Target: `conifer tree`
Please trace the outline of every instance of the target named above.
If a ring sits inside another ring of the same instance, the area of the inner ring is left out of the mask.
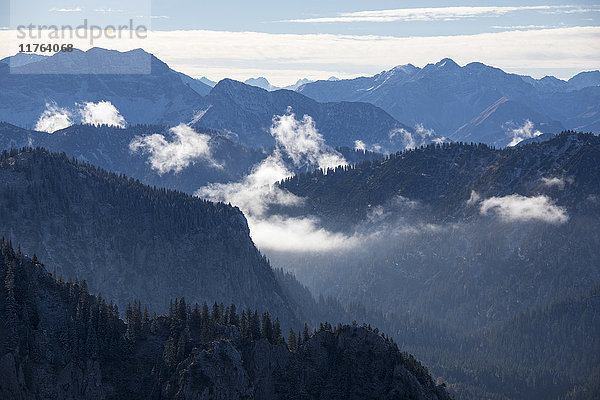
[[[297,342],[295,333],[293,329],[290,329],[290,331],[288,341],[288,349],[292,352],[296,352],[297,350]]]

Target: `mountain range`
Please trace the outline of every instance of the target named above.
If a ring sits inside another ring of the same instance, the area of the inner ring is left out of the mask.
[[[461,67],[449,59],[420,68],[408,64],[371,77],[311,82],[304,80],[281,90],[262,78],[245,81],[196,79],[178,72],[142,49],[123,53],[96,48],[51,56],[19,54],[0,61],[0,161],[0,389],[0,398],[330,398],[450,398],[470,400],[593,399],[600,397],[600,269],[600,169],[600,136],[565,129],[599,132],[600,71],[583,72],[566,81],[550,77],[535,80],[475,62]]]
[[[393,151],[406,148],[407,144],[419,145],[428,143],[434,138],[419,133],[395,120],[385,112],[371,104],[342,102],[322,104],[290,90],[268,91],[227,79],[220,82],[213,88],[199,80],[173,70],[154,56],[139,49],[123,53],[97,48],[84,52],[76,50],[72,53],[58,53],[54,56],[26,59],[21,54],[0,62],[0,120],[25,128],[40,128],[39,120],[43,115],[51,121],[58,114],[63,121],[59,129],[74,123],[106,123],[118,125],[153,124],[175,126],[183,122],[218,130],[233,137],[242,144],[257,147],[269,147],[275,143],[269,131],[273,118],[289,111],[296,113],[300,119],[305,114],[310,115],[330,146],[354,147],[356,139],[383,150]],[[108,101],[116,114],[110,121],[104,113],[84,120],[82,106]]]
[[[551,77],[539,79],[507,73],[500,69],[475,62],[461,67],[450,59],[444,59],[439,62],[419,68],[409,64],[396,67],[373,76],[335,81],[319,81],[301,86],[299,92],[318,101],[357,101],[368,102],[382,108],[399,121],[413,127],[419,124],[439,135],[455,141],[480,142],[502,147],[510,144],[515,139],[525,139],[539,133],[558,133],[563,129],[600,132],[600,71],[583,72],[566,81]]]
[[[173,70],[154,56],[139,49],[123,53],[96,48],[84,52],[62,53],[49,57],[33,57],[21,54],[0,61],[0,84],[4,89],[0,98],[0,120],[32,129],[46,110],[61,109],[76,123],[81,106],[88,103],[111,102],[127,124],[148,124],[175,125],[192,121],[198,125],[231,134],[244,144],[256,147],[273,145],[268,130],[272,119],[290,109],[299,116],[310,115],[330,145],[354,147],[359,140],[368,149],[392,152],[441,140],[480,142],[502,147],[546,133],[557,134],[564,129],[599,132],[600,71],[583,72],[566,81],[550,77],[539,79],[513,74],[479,63],[471,63],[461,67],[449,58],[420,68],[410,65],[399,66],[371,77],[311,82],[303,80],[283,89],[275,88],[264,78],[254,78],[242,83],[227,79],[218,83],[194,78]]]

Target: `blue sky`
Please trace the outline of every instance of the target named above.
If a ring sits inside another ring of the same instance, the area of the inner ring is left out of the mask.
[[[345,77],[376,73],[399,64],[411,63],[420,66],[449,56],[461,64],[473,61],[480,61],[511,71],[540,77],[551,74],[565,79],[579,71],[600,68],[600,4],[592,1],[490,1],[466,2],[438,1],[434,2],[402,1],[323,1],[305,0],[301,2],[224,0],[220,1],[99,1],[81,0],[29,1],[25,2],[1,0],[0,27],[12,27],[25,22],[37,24],[79,24],[85,17],[99,25],[115,24],[131,18],[150,27],[153,32],[148,41],[136,44],[149,50],[175,68],[197,77],[204,75],[216,80],[226,77],[241,79],[262,74],[279,85],[291,83],[301,77],[326,78],[330,75]],[[106,46],[122,49],[125,44],[107,42]],[[3,51],[10,53],[11,47],[5,44]]]

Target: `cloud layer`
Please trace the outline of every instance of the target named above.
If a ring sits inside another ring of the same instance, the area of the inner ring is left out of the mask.
[[[461,64],[478,61],[512,72],[518,72],[540,77],[551,74],[565,79],[580,71],[600,68],[600,62],[597,56],[600,39],[600,27],[581,26],[552,29],[516,30],[468,35],[403,37],[372,35],[310,34],[276,34],[256,32],[236,32],[197,30],[175,31],[151,31],[147,40],[129,41],[97,41],[96,46],[125,50],[141,47],[168,63],[171,68],[195,77],[206,76],[216,80],[226,77],[241,80],[254,76],[266,76],[274,85],[283,86],[295,82],[300,76],[312,79],[326,79],[333,75],[343,78],[376,74],[385,68],[408,63],[420,66],[449,57]],[[9,45],[16,36],[16,31],[0,31],[0,52],[7,56],[14,54],[14,49]],[[84,40],[73,39],[75,47],[85,50],[91,46]]]
[[[546,196],[527,197],[515,194],[507,196],[499,197],[493,197],[482,201],[480,205],[480,212],[485,215],[492,214],[496,215],[502,220],[506,222],[533,221],[540,221],[555,224],[561,224],[568,221],[568,216],[565,209],[554,204],[552,200]]]
[[[194,129],[185,124],[181,124],[168,130],[173,135],[170,142],[164,135],[158,134],[154,134],[147,136],[138,136],[133,139],[129,145],[130,151],[135,153],[139,151],[145,154],[149,154],[148,162],[152,168],[162,174],[172,171],[176,173],[180,172],[181,170],[199,160],[205,160],[215,167],[219,167],[217,163],[213,160],[209,146],[210,136],[196,132]]]
[[[544,13],[581,13],[598,11],[599,9],[593,6],[587,7],[583,7],[568,5],[545,5],[543,6],[469,6],[447,7],[412,8],[394,9],[341,13],[337,16],[287,20],[281,22],[310,23],[340,23],[363,22],[432,21],[452,21],[487,16],[499,16],[511,13],[523,11],[536,11]]]

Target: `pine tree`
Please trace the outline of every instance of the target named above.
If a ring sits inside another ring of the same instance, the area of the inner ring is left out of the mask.
[[[214,324],[216,324],[220,322],[221,318],[221,314],[219,304],[218,306],[217,302],[214,302],[212,312],[212,319]]]
[[[260,338],[261,330],[260,318],[259,318],[257,310],[255,310],[251,315],[249,318],[249,329],[250,339],[253,340],[257,340]]]
[[[249,340],[250,338],[249,332],[248,321],[245,311],[242,311],[240,322],[240,330],[241,336],[243,340]]]
[[[273,325],[273,342],[276,343],[281,343],[283,339],[281,333],[281,328],[279,320],[277,316]]]
[[[292,352],[296,352],[297,350],[297,342],[295,333],[293,329],[290,329],[290,331],[288,341],[288,349]]]
[[[309,337],[309,330],[307,322],[306,324],[305,322],[304,327],[302,339],[303,343],[306,343],[308,341]]]
[[[236,308],[235,304],[231,304],[230,308],[229,323],[232,325],[240,327],[239,326],[239,318],[236,312]]]
[[[273,326],[271,322],[269,313],[265,312],[262,317],[261,331],[260,333],[261,337],[266,339],[270,342],[273,343]]]

